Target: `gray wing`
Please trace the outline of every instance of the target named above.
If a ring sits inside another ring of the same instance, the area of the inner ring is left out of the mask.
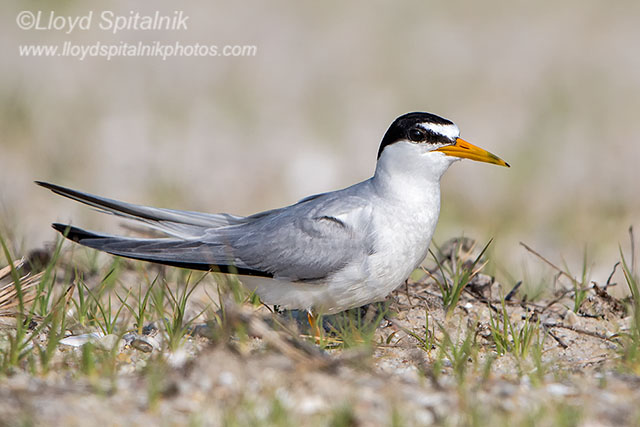
[[[284,278],[294,281],[312,281],[321,280],[343,268],[353,262],[362,261],[373,252],[370,229],[371,207],[367,201],[355,196],[340,197],[330,193],[272,213],[268,216],[250,223],[224,229],[212,230],[205,240],[219,240],[222,233],[230,242],[234,257],[252,269],[267,272],[277,278]]]
[[[142,222],[148,226],[173,236],[184,238],[200,236],[205,229],[242,223],[246,218],[227,214],[214,214],[150,207],[123,202],[75,190],[46,182],[36,181],[37,184],[52,191],[57,194],[80,202],[95,208],[103,212]]]
[[[338,271],[350,263],[362,260],[373,252],[369,227],[372,211],[370,202],[345,190],[315,196],[288,207],[264,212],[245,218],[231,217],[230,224],[207,227],[198,221],[206,222],[210,217],[206,214],[151,208],[128,204],[64,189],[64,195],[115,214],[140,220],[171,234],[176,226],[193,226],[190,230],[195,235],[185,238],[145,239],[129,238],[92,232],[62,224],[52,225],[68,238],[86,246],[120,256],[180,267],[279,278],[295,281],[313,281],[320,280]],[[152,218],[145,217],[146,213],[152,213]]]
[[[227,273],[273,277],[267,272],[255,270],[245,264],[241,260],[233,258],[232,251],[226,245],[215,243],[206,243],[198,239],[176,239],[172,238],[156,239],[131,238],[94,232],[64,224],[53,223],[53,227],[67,238],[88,247],[115,255],[145,261],[184,268],[207,271],[212,270]]]

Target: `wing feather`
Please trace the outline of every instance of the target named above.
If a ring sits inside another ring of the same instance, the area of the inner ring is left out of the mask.
[[[57,193],[113,214],[141,221],[177,238],[151,239],[138,239],[97,233],[61,224],[53,224],[54,228],[80,244],[116,255],[169,265],[202,270],[216,269],[220,271],[263,276],[294,281],[314,282],[323,280],[353,263],[363,262],[373,251],[370,227],[373,211],[371,202],[359,196],[355,187],[314,196],[287,207],[263,212],[245,218],[222,214],[211,214],[155,208],[131,204],[84,193],[47,183],[38,183]]]
[[[242,223],[247,218],[226,214],[211,214],[151,207],[133,204],[103,197],[40,181],[35,183],[55,193],[90,206],[106,213],[142,222],[151,227],[173,236],[186,238],[201,235],[204,229],[219,227]]]
[[[362,260],[371,253],[370,227],[371,209],[369,202],[358,197],[324,195],[307,202],[302,202],[250,223],[210,231],[216,236],[214,240],[220,240],[219,234],[225,234],[233,249],[234,256],[250,267],[262,271],[270,272],[276,278],[284,278],[294,281],[319,281],[342,269],[348,264]]]

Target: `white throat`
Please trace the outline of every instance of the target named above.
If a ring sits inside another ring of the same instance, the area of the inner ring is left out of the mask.
[[[448,156],[441,152],[431,150],[425,145],[401,141],[385,147],[378,160],[375,173],[372,179],[375,188],[382,197],[401,200],[405,202],[426,202],[432,204],[436,202],[439,206],[440,184],[441,178],[446,171],[459,158]]]

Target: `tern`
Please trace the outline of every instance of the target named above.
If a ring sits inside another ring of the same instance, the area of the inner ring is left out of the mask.
[[[459,138],[459,129],[452,121],[430,113],[414,112],[400,116],[390,125],[379,146],[375,171],[371,178],[341,190],[310,196],[292,205],[243,217],[223,213],[213,214],[142,206],[102,197],[40,181],[36,183],[56,193],[111,214],[139,221],[167,235],[163,238],[134,238],[88,231],[70,225],[54,223],[52,227],[69,239],[82,245],[118,256],[184,268],[240,275],[241,282],[265,303],[288,309],[305,310],[309,313],[331,314],[381,300],[403,283],[425,258],[439,217],[441,177],[453,163],[464,158],[509,167],[502,159]]]

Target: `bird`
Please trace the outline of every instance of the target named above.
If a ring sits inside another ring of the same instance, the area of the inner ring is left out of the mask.
[[[134,220],[163,233],[167,237],[155,238],[126,237],[86,230],[72,225],[53,223],[52,227],[67,238],[84,246],[118,256],[189,269],[235,274],[248,289],[258,295],[263,303],[290,310],[298,310],[328,315],[380,301],[405,282],[426,257],[440,213],[440,181],[447,169],[458,160],[467,159],[509,167],[501,158],[460,138],[459,127],[448,119],[427,112],[411,112],[394,119],[384,135],[378,149],[375,171],[372,177],[343,189],[309,196],[292,205],[245,216],[177,210],[132,204],[79,191],[42,181],[35,183],[56,193],[110,214]]]

